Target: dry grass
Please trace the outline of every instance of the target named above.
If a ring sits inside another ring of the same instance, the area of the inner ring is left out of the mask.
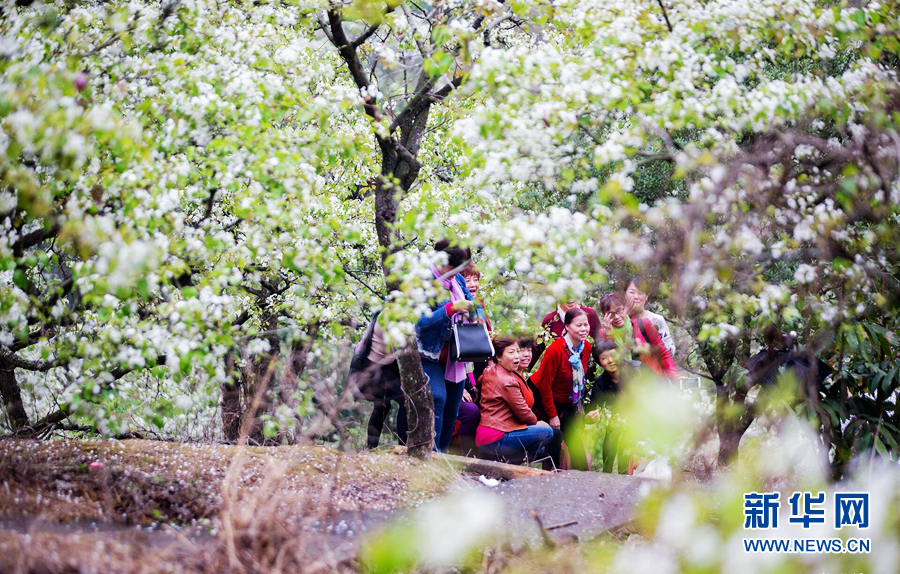
[[[7,530],[0,530],[0,572],[334,572],[355,569],[355,539],[336,546],[318,526],[341,513],[367,511],[387,512],[416,505],[440,494],[458,476],[447,469],[386,453],[348,454],[313,446],[277,447],[245,447],[164,443],[151,441],[20,441],[0,440],[0,518],[6,521]],[[107,527],[99,533],[85,526],[93,521]],[[176,524],[181,532],[160,525]]]

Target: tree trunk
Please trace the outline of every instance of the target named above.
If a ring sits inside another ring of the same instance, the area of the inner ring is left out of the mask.
[[[716,427],[718,432],[719,442],[719,448],[717,458],[718,465],[725,465],[735,456],[738,450],[741,438],[743,433],[737,433],[734,427],[734,417],[729,414],[729,403],[728,390],[723,381],[721,379],[715,380],[716,388]]]
[[[270,442],[264,434],[262,416],[269,412],[271,408],[271,399],[270,392],[275,386],[275,374],[280,354],[280,342],[276,335],[272,334],[266,337],[270,348],[268,352],[260,355],[250,362],[249,368],[243,371],[244,382],[243,387],[246,392],[244,399],[244,412],[242,417],[248,436],[259,444]],[[268,311],[264,311],[261,323],[264,330],[273,333],[277,328],[279,314]]]
[[[729,464],[737,454],[741,439],[756,417],[756,412],[753,406],[747,404],[747,394],[752,385],[743,380],[733,378],[727,381],[715,379],[717,392],[716,415],[718,432],[720,443],[717,461],[719,465]],[[733,397],[728,397],[731,389],[734,393]],[[734,414],[739,408],[740,414]]]
[[[709,373],[716,386],[716,408],[715,412],[716,424],[720,442],[717,460],[720,465],[727,464],[736,454],[743,434],[750,424],[742,411],[741,416],[733,416],[732,411],[732,399],[729,395],[731,390],[735,390],[735,402],[740,407],[744,407],[743,401],[737,399],[743,391],[733,386],[740,383],[732,379],[726,381],[726,376],[733,365],[738,344],[738,340],[732,339],[720,346],[712,345],[708,343],[701,343],[699,347],[700,352]],[[748,419],[752,423],[752,416]]]
[[[15,368],[5,361],[0,361],[0,396],[2,396],[4,412],[9,428],[14,433],[28,426],[29,422],[21,397],[21,393],[15,375]]]
[[[292,345],[287,364],[287,370],[278,382],[277,396],[279,403],[296,407],[294,392],[299,388],[299,382],[308,364],[309,356],[314,344],[321,324],[316,322],[307,326],[305,338],[295,340]],[[289,439],[288,428],[282,428],[279,432],[276,443],[283,444]],[[302,433],[302,428],[298,421],[295,431]]]
[[[434,406],[432,392],[422,367],[416,344],[413,339],[398,355],[399,364],[401,375],[401,385],[406,399],[408,431],[407,442],[407,453],[418,458],[428,459],[432,456],[434,445]]]
[[[226,356],[226,372],[232,379],[228,382],[221,384],[222,396],[222,428],[224,439],[229,442],[237,442],[240,436],[240,431],[242,420],[241,392],[240,383],[235,370],[235,350],[230,350]]]
[[[375,189],[375,221],[377,234],[382,251],[382,266],[388,293],[399,288],[399,281],[390,279],[392,272],[387,263],[389,257],[401,249],[401,244],[393,228],[396,218],[398,203],[397,194],[408,192],[417,178],[421,167],[416,158],[426,128],[430,107],[429,103],[409,119],[407,124],[401,127],[401,138],[399,142],[392,138],[380,139],[379,144],[382,155],[382,175]],[[401,378],[401,386],[405,394],[409,428],[407,454],[419,458],[430,458],[434,448],[434,407],[432,394],[422,367],[415,340],[413,337],[398,355]]]
[[[375,197],[375,225],[380,247],[382,266],[388,292],[395,290],[400,284],[390,279],[392,272],[388,264],[390,256],[402,249],[404,244],[394,229],[396,218],[399,196],[409,191],[420,173],[421,165],[417,158],[426,130],[431,106],[445,98],[462,83],[464,77],[461,73],[439,90],[434,91],[434,79],[426,73],[423,66],[418,72],[415,88],[392,126],[388,135],[379,134],[375,136],[381,156],[381,174],[376,184]],[[414,342],[410,340],[400,355],[401,386],[406,394],[407,409],[411,417],[408,454],[420,457],[430,457],[433,444],[433,424],[423,424],[423,417],[429,415],[433,419],[433,399]],[[343,14],[339,8],[331,7],[322,14],[319,21],[324,32],[346,64],[348,70],[359,90],[369,90],[371,82],[357,50],[368,36],[364,34],[351,42],[343,27]],[[375,98],[367,97],[363,111],[377,123],[382,117]],[[478,16],[472,25],[478,29],[484,21],[484,16]]]
[[[306,332],[306,340],[298,340],[293,343],[291,350],[289,361],[289,371],[285,380],[294,386],[303,374],[308,363],[309,354],[312,349],[315,340],[321,323],[316,322],[308,326]]]
[[[243,387],[246,391],[244,411],[242,415],[242,422],[246,427],[247,436],[258,444],[267,444],[272,442],[264,434],[264,425],[261,417],[271,410],[271,402],[270,393],[273,387],[278,358],[276,349],[276,353],[264,355],[257,360],[253,361],[247,371],[243,373],[244,380]]]

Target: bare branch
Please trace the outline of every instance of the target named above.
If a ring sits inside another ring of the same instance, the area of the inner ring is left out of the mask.
[[[428,58],[430,55],[423,42],[413,33],[413,37],[421,54],[423,58]],[[406,2],[402,2],[401,5],[408,22],[409,21],[411,25],[414,18]]]
[[[412,115],[416,115],[420,110],[434,84],[432,80],[428,79],[409,103],[391,124],[389,128],[389,133],[393,133],[402,123]]]
[[[64,365],[66,362],[55,359],[47,361],[29,360],[21,357],[13,352],[0,348],[0,359],[13,367],[36,372],[45,372],[57,367]]]
[[[368,284],[365,280],[361,279],[353,270],[347,269],[345,266],[344,270],[350,277],[354,279],[362,285],[372,293],[382,299],[386,296],[384,294],[379,292]]]
[[[22,255],[24,251],[39,244],[45,240],[56,236],[61,229],[60,223],[55,223],[49,228],[44,228],[33,231],[19,238],[10,248],[17,257]]]
[[[671,33],[674,30],[669,20],[666,9],[662,1],[663,0],[657,0],[658,3],[661,9],[669,32]]]
[[[319,27],[323,32],[328,40],[334,45],[337,45],[333,36],[330,29],[328,22],[325,17],[324,13],[317,13],[316,16]]]
[[[365,32],[354,41],[352,43],[352,48],[355,50],[367,41],[379,28],[381,24],[374,24],[368,28]]]
[[[598,145],[602,145],[602,141],[589,130],[585,125],[578,121],[578,126],[580,130],[584,132],[594,143]]]
[[[502,15],[496,20],[489,25],[483,32],[483,37],[484,45],[488,48],[491,44],[490,39],[490,35],[493,30],[503,22],[511,19],[515,16],[510,10]],[[480,25],[480,22],[477,23]]]

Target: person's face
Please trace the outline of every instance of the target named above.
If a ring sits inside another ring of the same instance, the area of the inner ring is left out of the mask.
[[[470,275],[465,277],[466,285],[468,289],[473,296],[477,295],[479,288],[480,280],[478,276],[474,275]]]
[[[566,331],[575,344],[578,344],[587,338],[590,328],[588,319],[585,313],[574,318],[572,322],[566,325]]]
[[[639,289],[636,284],[630,284],[625,292],[626,307],[630,310],[631,313],[640,313],[644,310],[647,300],[647,294]]]
[[[603,369],[610,373],[615,373],[618,369],[616,362],[616,350],[614,349],[600,353],[598,361]]]
[[[520,357],[519,370],[524,371],[527,369],[531,362],[533,355],[533,350],[530,346],[526,348],[520,348]]]
[[[618,328],[623,327],[628,319],[628,315],[623,304],[613,308],[610,312],[610,321],[613,327]]]
[[[570,310],[578,306],[578,301],[570,301],[568,302],[559,302],[559,306],[564,315],[566,313]]]
[[[521,354],[520,349],[517,343],[513,343],[513,344],[505,348],[502,354],[497,359],[497,363],[504,368],[512,372],[516,371],[520,363]]]

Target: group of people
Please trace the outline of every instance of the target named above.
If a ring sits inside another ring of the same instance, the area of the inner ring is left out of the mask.
[[[607,293],[600,299],[598,312],[575,301],[562,302],[542,320],[543,342],[527,337],[492,334],[495,357],[481,364],[456,362],[448,357],[446,340],[453,320],[482,320],[491,329],[483,301],[478,297],[480,274],[471,263],[471,251],[440,240],[434,250],[446,253],[446,264],[430,269],[443,288],[443,295],[416,324],[418,351],[434,400],[435,448],[446,453],[457,436],[461,453],[513,463],[542,460],[545,468],[589,469],[588,455],[582,440],[583,424],[599,421],[598,407],[609,403],[627,383],[633,373],[652,370],[662,379],[675,380],[679,375],[673,357],[676,349],[664,317],[646,310],[648,284],[638,276],[628,281],[623,293]],[[365,355],[378,383],[373,397],[374,409],[368,425],[368,447],[376,447],[392,402],[399,404],[397,431],[401,444],[406,442],[406,413],[396,360],[386,349],[380,327],[374,319],[366,336],[372,342]],[[616,447],[615,436],[608,436],[604,445],[604,470],[611,471]],[[626,460],[620,454],[617,469],[624,471]]]

